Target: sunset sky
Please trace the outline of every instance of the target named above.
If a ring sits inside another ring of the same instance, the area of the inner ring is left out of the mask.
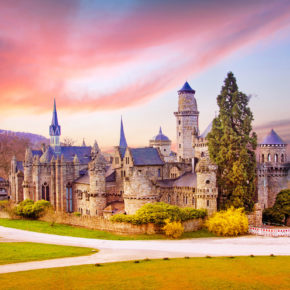
[[[90,146],[95,138],[102,148],[118,145],[121,114],[123,118],[125,132],[129,146],[148,145],[148,140],[158,133],[160,124],[165,134],[175,143],[175,119],[173,112],[177,110],[178,91],[187,80],[195,91],[200,113],[200,131],[204,130],[217,111],[216,99],[228,71],[234,71],[240,90],[251,96],[250,106],[255,116],[254,126],[260,138],[273,127],[285,141],[290,142],[290,0],[245,0],[241,1],[223,0],[176,1],[166,0],[121,1],[65,0],[0,0],[0,129],[37,133],[47,137],[55,98],[63,137],[70,137],[81,143],[83,137]]]

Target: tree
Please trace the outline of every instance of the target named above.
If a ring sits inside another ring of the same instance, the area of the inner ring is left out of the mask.
[[[73,146],[75,144],[75,140],[69,137],[64,137],[62,144],[64,146]]]
[[[280,224],[284,223],[286,226],[290,217],[290,189],[286,189],[279,192],[276,198],[274,206],[272,208],[268,208],[263,211],[263,222],[267,222]]]
[[[256,172],[255,174],[256,165],[255,150],[257,146],[257,137],[256,133],[252,131],[253,114],[248,106],[249,97],[239,90],[233,73],[229,72],[223,86],[220,94],[217,98],[217,102],[219,107],[219,115],[214,119],[211,132],[207,135],[210,158],[218,165],[217,182],[219,193],[218,203],[220,209],[226,209],[232,206],[236,208],[243,207],[249,212],[253,209],[255,193],[256,193]]]

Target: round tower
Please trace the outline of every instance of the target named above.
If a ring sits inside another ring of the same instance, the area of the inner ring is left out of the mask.
[[[106,172],[106,161],[104,157],[101,153],[99,148],[96,142],[92,150],[92,154],[93,158],[89,165],[90,191],[89,189],[90,207],[90,215],[94,215],[103,216],[103,210],[106,206],[106,180],[105,176]]]
[[[149,140],[149,145],[150,147],[159,148],[160,152],[164,158],[165,161],[167,161],[172,154],[171,153],[171,141],[168,137],[163,134],[161,127],[160,126],[159,132],[155,137],[154,135],[150,141]]]
[[[124,200],[125,210],[127,214],[133,214],[146,203],[150,203],[158,201],[158,196],[156,188],[152,182],[146,174],[142,173],[135,169],[131,177],[125,179],[124,184]]]
[[[200,209],[201,208],[207,209],[209,217],[210,216],[217,211],[217,203],[218,191],[216,185],[216,176],[217,166],[212,163],[208,157],[201,157],[200,161],[197,164],[196,168],[197,180],[196,203],[196,208]]]
[[[288,175],[287,154],[287,143],[284,142],[276,132],[272,129],[268,134],[258,146],[258,157],[257,155],[258,163],[258,203],[260,204],[262,209],[274,206],[277,194],[283,189],[287,189],[288,181],[287,179]]]
[[[192,144],[192,136],[194,132],[199,132],[198,120],[199,114],[197,107],[197,103],[195,97],[195,92],[190,86],[187,81],[182,88],[178,92],[178,98],[179,96],[178,105],[178,111],[174,113],[176,117],[176,121],[177,123],[176,127],[177,131],[177,157],[178,161],[182,161],[191,162],[191,160],[194,156],[194,150]]]

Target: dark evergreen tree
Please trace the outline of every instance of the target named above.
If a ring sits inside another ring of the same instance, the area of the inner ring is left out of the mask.
[[[217,102],[219,107],[219,115],[214,119],[212,129],[207,137],[209,146],[209,151],[212,161],[218,165],[217,182],[219,193],[218,204],[220,209],[224,209],[232,206],[237,207],[243,207],[250,212],[253,208],[256,189],[256,160],[254,151],[257,146],[257,137],[255,132],[252,132],[252,127],[253,115],[248,105],[249,97],[238,90],[236,80],[232,72],[229,72],[223,86],[220,94],[217,98]]]

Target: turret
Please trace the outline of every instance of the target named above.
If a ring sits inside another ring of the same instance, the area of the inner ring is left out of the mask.
[[[61,133],[61,127],[58,123],[58,119],[57,115],[55,99],[54,100],[54,106],[53,111],[52,122],[49,128],[50,142],[50,146],[53,147],[53,148],[56,153],[60,153],[60,140],[59,140]]]
[[[194,156],[194,150],[192,144],[192,136],[195,132],[199,132],[199,128],[198,121],[199,113],[197,107],[197,103],[195,97],[195,92],[190,86],[187,81],[183,86],[178,92],[178,111],[174,113],[176,117],[177,139],[177,155],[178,161],[182,161],[191,162],[191,160]]]
[[[104,157],[101,153],[96,141],[92,151],[93,160],[89,164],[89,168],[90,188],[89,192],[90,198],[90,215],[95,215],[102,216],[103,210],[106,206],[106,195],[105,197],[106,189],[106,180],[105,176],[106,172],[106,161]]]
[[[201,157],[196,167],[197,180],[196,203],[197,208],[202,208],[207,209],[209,217],[210,216],[217,211],[217,202],[218,192],[216,184],[216,176],[217,166],[211,162],[208,157]]]

